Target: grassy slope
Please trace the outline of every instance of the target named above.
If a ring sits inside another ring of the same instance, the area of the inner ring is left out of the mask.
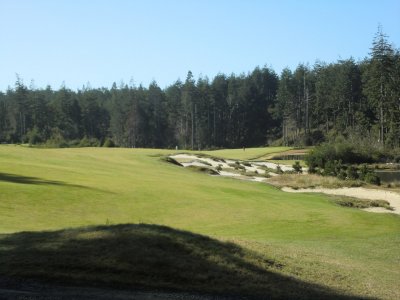
[[[167,150],[123,149],[32,149],[15,146],[0,146],[0,232],[7,233],[29,230],[49,230],[90,225],[132,223],[145,223],[160,224],[211,236],[220,240],[231,240],[238,246],[250,249],[284,265],[278,273],[323,285],[348,293],[393,299],[400,296],[396,286],[400,279],[398,246],[400,242],[400,217],[388,214],[375,214],[337,206],[322,195],[284,193],[269,185],[208,176],[161,162],[156,155],[171,153]],[[7,235],[0,240],[0,251],[6,251],[1,242],[14,237]],[[205,279],[203,287],[210,286]]]
[[[263,147],[261,148],[246,148],[245,151],[242,149],[227,149],[208,151],[201,151],[201,153],[205,153],[216,157],[229,158],[227,159],[249,160],[254,159],[274,153],[278,153],[286,151],[292,149],[291,147]]]

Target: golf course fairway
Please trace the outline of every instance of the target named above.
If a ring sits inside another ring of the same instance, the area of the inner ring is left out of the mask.
[[[45,149],[3,144],[0,148],[0,277],[25,278],[61,284],[149,289],[165,289],[210,294],[231,294],[278,298],[363,298],[400,299],[400,216],[392,214],[376,214],[339,206],[326,195],[285,193],[267,184],[243,181],[195,172],[164,161],[162,157],[176,151],[153,149],[92,148]],[[239,157],[229,150],[223,150],[214,156],[241,159],[246,151],[250,157],[274,152],[267,150],[236,149]]]

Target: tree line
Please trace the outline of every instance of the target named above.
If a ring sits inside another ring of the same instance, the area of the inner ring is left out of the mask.
[[[57,90],[35,88],[32,84],[28,88],[18,76],[14,87],[0,94],[0,142],[15,143],[46,144],[50,146],[84,146],[115,145],[123,147],[140,147],[202,149],[244,147],[276,144],[287,145],[307,145],[318,144],[337,135],[382,147],[400,147],[400,51],[390,44],[387,37],[379,29],[373,40],[370,57],[357,62],[353,59],[341,60],[329,64],[318,62],[313,66],[301,64],[293,71],[286,67],[279,76],[269,67],[258,67],[248,74],[232,75],[219,74],[210,81],[206,76],[195,79],[189,70],[185,82],[179,80],[162,90],[154,80],[148,87],[129,84],[114,85],[109,89],[84,87],[76,92],[64,86]]]

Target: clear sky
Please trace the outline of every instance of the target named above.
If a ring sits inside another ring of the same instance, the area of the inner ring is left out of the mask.
[[[48,83],[57,90],[64,80],[67,87],[76,89],[89,82],[92,87],[111,87],[112,83],[129,82],[132,78],[135,84],[148,85],[154,78],[163,88],[179,78],[184,80],[189,69],[197,79],[200,74],[212,78],[218,73],[239,73],[251,71],[254,67],[267,65],[279,73],[285,66],[293,69],[300,63],[314,63],[317,59],[328,62],[351,57],[361,59],[367,56],[379,22],[395,47],[400,48],[400,0],[260,0],[182,0],[178,1],[168,0],[110,0],[106,1],[84,0],[0,0],[0,91],[14,85],[17,72],[28,86],[33,78],[36,87],[45,87]]]

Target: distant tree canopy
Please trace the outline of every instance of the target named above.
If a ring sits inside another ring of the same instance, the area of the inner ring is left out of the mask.
[[[318,144],[337,135],[382,147],[400,147],[400,52],[389,43],[380,28],[373,41],[370,57],[358,62],[350,59],[328,64],[318,62],[312,67],[301,64],[293,71],[285,68],[279,77],[270,67],[256,68],[248,74],[230,75],[219,74],[211,81],[206,77],[195,80],[190,70],[184,83],[179,80],[162,90],[154,80],[148,87],[121,84],[118,88],[115,82],[111,89],[103,88],[94,89],[87,87],[75,92],[63,86],[58,90],[27,87],[18,76],[14,88],[0,94],[0,142],[16,143],[47,144],[51,146],[97,146],[105,143],[125,147],[164,147],[192,149],[246,147],[270,144],[295,145],[305,145]]]

